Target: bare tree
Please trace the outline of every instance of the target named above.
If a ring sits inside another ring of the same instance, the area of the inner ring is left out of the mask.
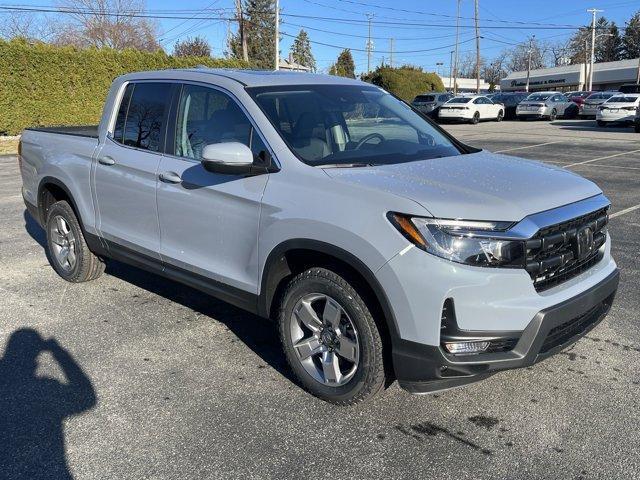
[[[468,52],[460,58],[458,62],[458,76],[462,78],[475,78],[476,74],[476,54],[472,52]],[[482,57],[480,60],[480,68],[481,72],[484,69],[485,63],[484,59]]]
[[[567,65],[571,63],[571,58],[572,54],[571,49],[567,41],[561,41],[555,43],[549,44],[548,49],[549,54],[551,62],[554,66],[560,66]]]
[[[211,56],[211,47],[207,41],[202,37],[197,36],[194,38],[188,37],[187,39],[177,42],[174,47],[174,56],[188,56],[207,57]]]
[[[145,12],[145,5],[144,0],[62,0],[59,5],[63,9],[68,12],[70,19],[69,24],[61,28],[55,40],[59,44],[68,44],[80,47],[108,47],[116,49],[133,48],[140,50],[153,51],[161,48],[158,42],[158,25],[148,19],[137,16]]]
[[[32,41],[47,41],[53,34],[53,26],[47,18],[34,13],[21,12],[17,13],[13,12],[0,16],[0,38],[10,39],[17,38],[23,38]]]

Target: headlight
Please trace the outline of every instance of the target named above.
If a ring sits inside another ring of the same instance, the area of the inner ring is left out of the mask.
[[[455,220],[415,217],[411,217],[391,212],[388,217],[392,224],[413,244],[429,253],[448,260],[474,266],[523,268],[525,264],[525,243],[520,240],[501,239],[500,235],[511,226],[512,222],[492,222]]]

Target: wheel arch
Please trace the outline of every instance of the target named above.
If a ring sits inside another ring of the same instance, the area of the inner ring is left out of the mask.
[[[338,269],[338,273],[342,273],[359,281],[364,289],[365,300],[371,302],[372,307],[376,310],[373,317],[383,318],[383,333],[390,341],[399,338],[397,324],[389,301],[384,290],[372,271],[368,266],[353,254],[339,247],[325,242],[308,239],[292,239],[283,242],[274,248],[269,254],[265,262],[261,279],[261,285],[257,308],[258,314],[265,317],[274,318],[281,293],[292,276],[311,267],[332,267]]]
[[[46,222],[47,212],[51,205],[57,201],[66,200],[69,202],[80,224],[84,229],[83,223],[73,196],[67,186],[60,179],[49,176],[44,176],[39,183],[37,193],[37,209],[39,218],[37,220],[43,227]]]

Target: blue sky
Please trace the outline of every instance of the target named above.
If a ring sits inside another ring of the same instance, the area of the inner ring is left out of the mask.
[[[295,36],[302,27],[306,29],[312,41],[312,49],[320,71],[326,70],[335,60],[342,48],[351,48],[358,72],[366,69],[367,59],[365,48],[367,29],[365,13],[373,13],[372,34],[374,41],[373,65],[389,59],[390,39],[394,39],[394,62],[418,65],[428,70],[437,70],[448,75],[452,45],[455,41],[456,0],[280,0],[282,23],[281,57],[287,55],[293,39],[289,35]],[[621,26],[636,11],[640,9],[640,0],[627,1],[619,0],[480,0],[479,5],[482,56],[489,59],[511,44],[522,42],[535,33],[537,38],[555,42],[569,37],[573,30],[556,27],[584,25],[591,21],[586,8],[597,8],[605,11],[601,14]],[[233,16],[234,0],[193,0],[186,2],[177,2],[170,0],[147,0],[147,9],[153,13],[181,10],[188,10],[193,13],[179,13],[187,19],[158,19],[164,48],[170,52],[177,40],[196,35],[204,36],[212,45],[214,57],[223,55],[229,29],[235,32],[236,24],[223,20],[204,20],[199,16]],[[475,50],[473,23],[473,0],[461,0],[460,51],[462,55]],[[42,5],[55,3],[44,0],[26,0],[31,4]],[[403,23],[418,23],[423,25],[398,25]],[[524,26],[515,22],[528,22]],[[1,2],[8,5],[15,2]],[[316,17],[330,17],[325,20]]]

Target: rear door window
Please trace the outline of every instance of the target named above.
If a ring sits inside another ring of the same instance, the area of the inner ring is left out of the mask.
[[[124,127],[123,143],[128,146],[160,153],[164,147],[166,118],[170,102],[172,83],[141,82],[135,84],[129,105]]]

